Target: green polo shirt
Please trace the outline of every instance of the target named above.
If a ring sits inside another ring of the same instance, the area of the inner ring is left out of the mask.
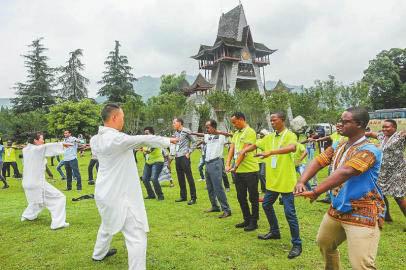
[[[235,131],[232,138],[231,143],[235,145],[234,152],[234,156],[243,149],[245,144],[251,144],[256,145],[256,131],[247,125],[244,129]],[[245,157],[237,169],[235,173],[242,173],[257,172],[259,171],[259,167],[258,163],[257,158],[254,157],[255,153],[254,151],[247,153]]]
[[[330,137],[333,143],[339,142],[339,141],[344,137],[340,135],[336,132],[335,132],[331,134]]]
[[[4,156],[4,160],[2,161],[7,162],[16,162],[16,149],[12,147],[7,147],[9,146],[5,147]]]
[[[159,162],[164,162],[164,157],[162,153],[162,149],[160,148],[149,148],[146,150],[152,150],[148,155],[147,153],[146,159],[146,163],[150,165]]]
[[[286,154],[275,155],[276,159],[276,168],[272,168],[272,155],[265,160],[266,164],[266,189],[272,191],[286,193],[292,192],[295,186],[297,181],[293,153]],[[297,139],[296,134],[286,129],[277,135],[276,132],[266,135],[257,147],[266,152],[279,149],[285,147],[292,144],[297,145]]]
[[[265,163],[265,160],[267,159],[260,158],[258,157],[257,159],[258,163]],[[262,143],[263,138],[258,139],[256,141],[256,145],[261,145]],[[259,154],[263,152],[260,148],[257,148],[256,153],[257,154]]]
[[[298,163],[301,157],[306,150],[305,145],[300,143],[297,143],[296,146],[296,150],[294,154],[294,160],[295,164],[301,165],[302,164],[306,164],[307,160],[307,157],[306,157],[299,163]]]

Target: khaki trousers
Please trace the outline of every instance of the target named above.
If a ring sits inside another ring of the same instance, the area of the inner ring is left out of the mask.
[[[375,262],[380,236],[380,231],[378,225],[376,224],[375,228],[364,227],[342,223],[325,214],[323,219],[320,225],[317,237],[317,242],[325,262],[325,270],[332,270],[341,269],[339,252],[337,247],[347,239],[349,260],[353,270],[370,269],[376,269]]]

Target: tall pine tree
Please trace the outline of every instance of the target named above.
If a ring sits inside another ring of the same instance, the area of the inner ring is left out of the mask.
[[[82,49],[77,49],[70,53],[70,57],[68,61],[67,60],[67,65],[59,68],[59,72],[62,72],[58,79],[59,84],[60,83],[61,87],[58,91],[60,96],[69,100],[78,101],[88,96],[88,91],[86,87],[89,83],[89,79],[83,76],[80,72],[84,70],[84,65],[79,58],[83,55]]]
[[[105,63],[106,67],[106,71],[104,71],[102,79],[99,83],[103,85],[98,92],[99,95],[108,97],[108,101],[112,102],[116,102],[120,103],[125,102],[127,95],[135,95],[133,84],[136,80],[131,72],[131,67],[129,66],[127,57],[123,55],[120,55],[120,45],[119,41],[115,41],[115,50],[110,52]]]
[[[54,80],[54,70],[48,66],[47,61],[50,59],[44,54],[47,49],[41,44],[43,37],[35,40],[28,46],[31,50],[27,54],[22,56],[25,58],[25,66],[27,69],[27,81],[24,83],[18,82],[15,87],[16,91],[16,98],[12,99],[13,109],[17,112],[27,112],[46,107],[55,103],[53,86]]]

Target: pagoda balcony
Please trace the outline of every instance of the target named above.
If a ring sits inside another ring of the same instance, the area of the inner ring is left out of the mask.
[[[261,67],[264,66],[269,65],[270,63],[269,57],[267,55],[266,57],[262,57],[256,58],[253,60],[253,63]]]
[[[199,69],[203,69],[210,70],[214,69],[215,63],[214,61],[210,60],[202,60],[200,61],[199,62]]]
[[[241,59],[242,58],[238,57],[227,55],[223,55],[221,56],[215,60],[215,63],[223,61],[227,61],[231,62],[236,61],[240,61]]]

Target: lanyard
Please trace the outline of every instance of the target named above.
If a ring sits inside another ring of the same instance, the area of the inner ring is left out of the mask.
[[[352,147],[356,145],[361,143],[366,140],[366,137],[364,136],[362,137],[347,148],[341,157],[341,158],[339,161],[335,159],[333,162],[332,172],[334,172],[337,168],[341,167],[346,159],[348,152],[351,148]],[[339,157],[342,152],[343,152],[345,148],[348,143],[340,147],[336,156],[337,157]],[[334,165],[337,164],[337,161],[339,162],[337,166]]]
[[[287,132],[287,131],[286,127],[285,129],[281,135],[280,134],[281,138],[279,142],[278,148],[276,149],[280,149],[283,142],[283,140]],[[275,150],[275,146],[276,132],[273,140],[272,143],[272,150]]]

